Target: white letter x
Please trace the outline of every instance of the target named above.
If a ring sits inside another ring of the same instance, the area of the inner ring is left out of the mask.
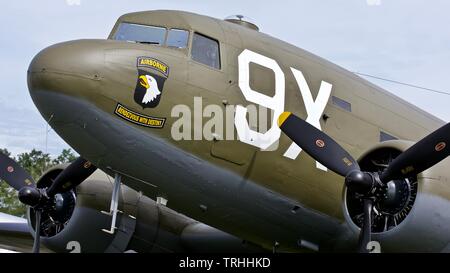
[[[332,86],[329,82],[322,81],[320,87],[316,100],[314,101],[309,87],[304,76],[301,71],[291,68],[300,90],[305,106],[307,114],[307,118],[306,121],[321,131],[320,119],[323,113],[330,96],[331,94]],[[302,150],[296,143],[292,143],[288,149],[285,153],[284,156],[292,159],[296,159]],[[328,169],[318,162],[316,162],[316,167],[324,171]]]

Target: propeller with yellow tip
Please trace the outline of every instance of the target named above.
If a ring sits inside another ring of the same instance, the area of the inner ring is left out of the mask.
[[[330,137],[310,124],[289,112],[283,112],[278,119],[278,125],[282,131],[296,143],[300,147],[308,153],[312,157],[331,170],[343,176],[345,176],[355,170],[360,170],[358,163],[354,160],[352,156]]]
[[[378,202],[382,202],[386,198],[387,184],[396,179],[403,179],[416,175],[433,166],[450,155],[450,122],[419,141],[390,162],[386,169],[381,172],[365,172],[360,170],[360,167],[354,158],[342,147],[335,141],[325,133],[300,118],[289,112],[283,112],[278,119],[278,124],[281,130],[300,147],[316,160],[329,169],[340,175],[345,177],[345,183],[348,188],[360,194],[360,198],[363,203],[363,211],[364,217],[359,239],[359,252],[367,252],[367,245],[371,237],[372,222],[371,220],[373,208]]]

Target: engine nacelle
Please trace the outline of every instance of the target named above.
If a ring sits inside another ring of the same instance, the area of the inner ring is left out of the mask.
[[[41,243],[50,250],[57,252],[123,252],[127,251],[146,252],[183,252],[190,251],[209,252],[213,251],[222,252],[233,252],[264,251],[259,247],[246,243],[235,237],[187,217],[172,210],[137,192],[122,184],[119,196],[117,231],[113,234],[109,234],[101,229],[110,229],[112,217],[101,211],[109,211],[114,180],[101,170],[97,170],[74,190],[55,196],[56,202],[54,211],[42,213]],[[61,165],[48,170],[38,181],[38,187],[48,187],[52,181],[66,166]],[[28,217],[29,227],[34,230],[35,223],[34,214],[29,208]]]
[[[372,240],[380,243],[382,252],[450,252],[450,201],[448,197],[450,193],[450,157],[415,177],[388,182],[388,194],[393,193],[394,198],[385,198],[388,200],[374,205],[373,225],[372,230]],[[359,163],[363,171],[382,171],[390,161],[411,146],[413,142],[403,141],[387,141],[379,144],[360,157]],[[344,215],[352,230],[356,233],[361,225],[362,217],[358,214],[362,213],[362,206],[352,192],[344,188]]]

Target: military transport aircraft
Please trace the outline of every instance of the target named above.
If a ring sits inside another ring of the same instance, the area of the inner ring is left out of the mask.
[[[69,165],[49,169],[36,183],[22,168],[5,156],[1,157],[0,176],[18,191],[19,199],[29,206],[28,223],[34,237],[34,251],[38,252],[40,241],[50,251],[68,251],[78,247],[83,252],[99,252],[152,251],[156,245],[169,251],[209,251],[213,246],[218,250],[300,252],[322,251],[397,252],[450,252],[450,159],[450,125],[336,65],[294,46],[260,32],[257,26],[240,15],[221,20],[182,11],[147,11],[123,15],[118,20],[107,39],[70,41],[50,46],[42,51],[32,60],[28,72],[29,91],[37,108],[50,126],[82,156]],[[12,238],[25,230],[18,225],[2,231],[2,239]],[[251,106],[258,108],[258,120],[270,119],[264,124],[252,121]],[[219,128],[226,120],[231,120],[231,128]],[[231,108],[231,117],[220,115]]]

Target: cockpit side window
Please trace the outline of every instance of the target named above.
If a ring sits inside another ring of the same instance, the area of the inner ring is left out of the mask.
[[[131,41],[139,43],[151,44],[158,45],[163,45],[165,40],[167,30],[166,28],[153,26],[148,26],[136,24],[128,23],[120,23],[120,24],[114,36],[115,41],[116,40]]]
[[[185,30],[179,29],[170,29],[168,33],[166,45],[167,44],[168,47],[172,47],[179,48],[179,49],[186,48],[188,43],[189,32]]]
[[[219,42],[218,41],[198,33],[194,33],[192,44],[192,50],[191,54],[193,60],[217,69],[221,69],[220,60]]]

